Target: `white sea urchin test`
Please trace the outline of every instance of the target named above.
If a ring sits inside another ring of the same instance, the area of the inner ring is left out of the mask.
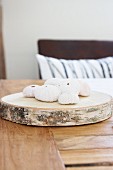
[[[36,88],[34,94],[35,92],[35,98],[41,101],[50,102],[52,102],[57,101],[60,94],[60,90],[55,86],[51,85],[44,85],[40,86]]]
[[[34,95],[34,91],[37,86],[38,88],[38,85],[30,85],[26,87],[23,89],[23,96],[25,97],[29,97],[27,98],[32,97],[30,98],[35,97]]]

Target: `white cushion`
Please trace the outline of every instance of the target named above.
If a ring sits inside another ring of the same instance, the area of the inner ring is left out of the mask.
[[[41,77],[41,78],[46,80],[46,79],[58,77],[56,78],[113,78],[113,57],[108,57],[100,59],[86,59],[74,60],[58,59],[37,54],[36,56],[39,66]]]

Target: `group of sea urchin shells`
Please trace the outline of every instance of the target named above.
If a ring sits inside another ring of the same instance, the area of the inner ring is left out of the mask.
[[[23,95],[24,97],[33,98],[35,97],[37,100],[47,102],[51,102],[58,101],[59,104],[77,104],[79,101],[79,94],[80,96],[84,96],[86,97],[90,95],[90,88],[86,82],[80,80],[74,79],[69,78],[69,79],[52,78],[45,81],[44,85],[41,86],[37,85],[32,85],[28,86],[23,89]]]

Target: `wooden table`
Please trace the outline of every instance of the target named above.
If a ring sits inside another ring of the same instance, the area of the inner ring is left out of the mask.
[[[0,170],[65,170],[63,169],[70,170],[113,170],[113,117],[107,120],[100,123],[89,125],[70,127],[37,127],[22,125],[14,123],[4,120],[0,119]],[[42,81],[30,80],[0,80],[0,97],[13,93],[22,91],[25,86],[32,84],[42,84]]]

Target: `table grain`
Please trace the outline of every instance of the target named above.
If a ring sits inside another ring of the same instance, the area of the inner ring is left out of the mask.
[[[113,117],[105,121],[99,123],[88,125],[75,126],[69,127],[39,127],[23,125],[17,124],[6,120],[0,119],[0,170],[65,170],[63,169],[70,170],[113,170]],[[22,91],[27,85],[36,84],[42,85],[44,81],[38,80],[0,80],[0,98],[6,95]]]

